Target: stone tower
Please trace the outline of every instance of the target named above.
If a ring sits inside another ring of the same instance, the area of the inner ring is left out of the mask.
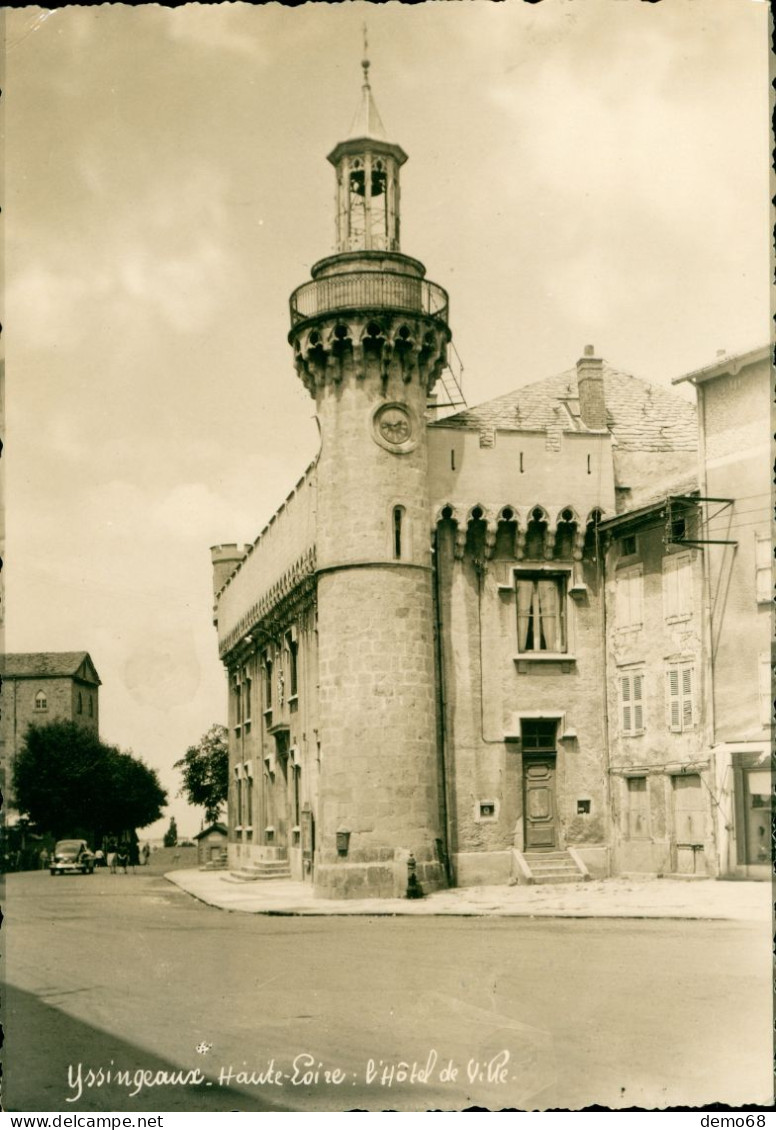
[[[291,294],[291,341],[297,373],[315,400],[322,441],[318,465],[317,561],[318,589],[320,790],[316,843],[315,888],[328,897],[404,895],[407,885],[407,857],[413,853],[421,886],[429,890],[444,884],[437,750],[433,596],[425,415],[427,398],[446,361],[448,300],[444,289],[426,280],[424,265],[400,252],[400,170],[407,158],[401,147],[388,140],[369,87],[369,63],[365,58],[360,106],[349,134],[329,155],[337,184],[336,253],[314,264],[311,280]]]

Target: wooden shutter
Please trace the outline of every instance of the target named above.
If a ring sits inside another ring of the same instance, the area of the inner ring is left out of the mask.
[[[694,721],[693,669],[688,665],[681,668],[682,730],[692,728]]]
[[[620,628],[626,626],[629,622],[628,617],[629,611],[628,588],[628,578],[624,571],[616,574],[615,585],[615,611],[616,627]]]
[[[770,602],[773,592],[771,569],[772,561],[770,540],[768,536],[757,534],[755,544],[756,597],[758,602]]]
[[[676,732],[681,731],[681,716],[679,671],[678,667],[672,667],[666,672],[667,684],[666,689],[667,723],[670,730]]]
[[[632,679],[633,723],[633,728],[634,732],[638,732],[644,729],[643,696],[643,686],[644,676],[642,672],[632,674]]]
[[[692,615],[692,577],[691,558],[686,554],[676,558],[676,594],[677,616],[686,617]]]
[[[617,627],[623,628],[640,626],[643,621],[642,602],[642,569],[640,565],[618,572],[616,579],[616,619]]]
[[[773,721],[773,699],[771,658],[769,653],[764,652],[759,654],[759,691],[760,721],[763,726],[770,726]]]
[[[677,615],[677,595],[676,572],[677,561],[675,557],[666,557],[663,562],[663,594],[664,616],[666,620],[673,618]]]
[[[643,623],[642,598],[642,588],[643,586],[641,565],[632,571],[630,579],[630,623],[635,626],[639,626]]]
[[[621,723],[622,731],[625,735],[631,733],[631,720],[632,716],[631,705],[631,686],[630,675],[624,675],[620,677],[621,697]]]

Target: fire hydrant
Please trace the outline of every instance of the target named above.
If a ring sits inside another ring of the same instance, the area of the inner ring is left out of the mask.
[[[409,899],[416,899],[424,897],[423,891],[416,874],[417,863],[412,852],[407,859],[408,879],[406,897]]]

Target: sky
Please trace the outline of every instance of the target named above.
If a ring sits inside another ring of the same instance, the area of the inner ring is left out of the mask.
[[[182,836],[199,830],[202,813],[176,797],[181,779],[173,764],[226,710],[226,684],[212,624],[211,544],[252,541],[317,452],[314,404],[295,375],[288,340],[288,295],[334,247],[334,174],[325,156],[346,135],[360,97],[363,22],[368,24],[372,88],[387,132],[411,157],[402,170],[402,250],[426,263],[429,277],[449,291],[453,341],[464,366],[463,387],[470,406],[572,367],[588,342],[616,367],[660,384],[713,361],[718,350],[744,351],[769,341],[769,158],[767,5],[756,0],[677,0],[656,5],[619,0],[516,0],[377,5],[355,0],[349,4],[73,7],[5,10],[7,465],[6,650],[89,650],[101,677],[101,735],[155,767],[172,800],[163,820],[142,835],[160,836],[174,814]]]

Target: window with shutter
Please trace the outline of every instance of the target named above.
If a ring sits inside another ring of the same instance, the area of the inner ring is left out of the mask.
[[[755,542],[756,597],[757,602],[770,603],[773,595],[772,570],[772,550],[769,535],[757,534]]]
[[[630,675],[621,677],[622,728],[623,733],[627,734],[631,732],[631,720],[632,716],[630,700]]]
[[[643,681],[644,677],[642,673],[632,674],[633,700],[633,713],[634,731],[639,732],[643,730],[643,706],[642,695]]]
[[[692,676],[693,672],[691,667],[684,667],[681,672],[682,684],[682,728],[685,729],[691,728],[693,721],[693,699]]]
[[[663,563],[663,598],[665,619],[670,622],[689,618],[693,611],[692,588],[692,562],[690,554],[684,553],[665,557]]]
[[[666,673],[666,708],[668,728],[674,732],[680,732],[694,728],[696,719],[694,677],[694,668],[690,662],[670,666]]]
[[[760,721],[763,726],[770,726],[773,721],[773,713],[774,699],[772,681],[772,667],[770,654],[766,652],[759,655],[759,693]]]
[[[616,627],[621,628],[636,628],[641,626],[643,621],[643,607],[642,591],[643,585],[642,566],[638,565],[617,571],[615,580],[616,606]]]
[[[620,674],[620,715],[621,731],[624,736],[631,736],[644,732],[644,709],[643,698],[644,672],[640,670]]]

